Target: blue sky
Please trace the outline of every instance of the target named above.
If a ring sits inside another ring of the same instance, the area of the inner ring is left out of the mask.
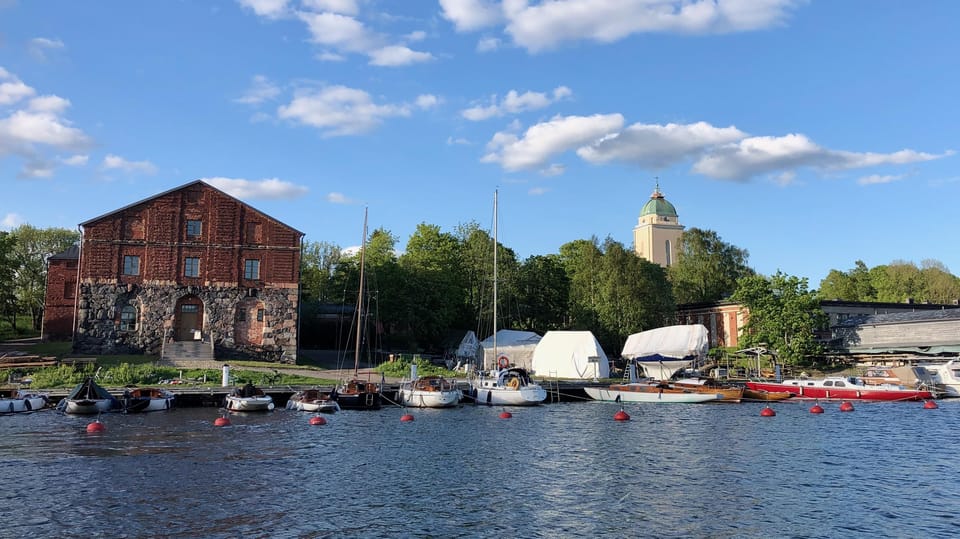
[[[935,259],[960,274],[960,251],[954,248],[960,197],[959,146],[960,2],[902,2],[766,0],[441,0],[437,1],[323,0],[100,1],[0,0],[0,219],[5,230],[22,223],[75,228],[78,223],[199,178],[207,181],[306,233],[308,239],[349,247],[359,244],[364,204],[369,208],[370,228],[388,228],[403,247],[418,224],[426,221],[452,233],[459,223],[491,224],[493,191],[499,189],[501,242],[525,256],[554,253],[569,240],[609,237],[630,247],[639,212],[659,179],[661,189],[678,210],[681,225],[715,230],[724,241],[750,251],[749,264],[764,275],[778,271],[809,278],[814,289],[831,268],[849,270],[859,258],[869,265]]]

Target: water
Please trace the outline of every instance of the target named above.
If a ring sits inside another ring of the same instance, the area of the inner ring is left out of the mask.
[[[500,408],[466,406],[450,410],[412,410],[416,421],[400,422],[401,409],[330,414],[326,426],[309,426],[309,414],[280,410],[263,414],[231,415],[232,427],[213,427],[218,411],[210,408],[180,409],[143,415],[104,415],[105,434],[86,434],[85,427],[92,419],[47,412],[0,417],[0,472],[3,478],[0,537],[46,536],[93,537],[616,537],[960,537],[960,489],[954,445],[960,425],[960,402],[941,401],[939,410],[925,410],[920,403],[857,404],[854,413],[839,413],[837,403],[824,404],[825,415],[809,414],[810,403],[775,404],[776,418],[759,417],[762,405],[634,405],[624,408],[633,418],[625,423],[612,420],[618,406],[608,403],[571,403],[512,409],[513,419],[499,419]]]

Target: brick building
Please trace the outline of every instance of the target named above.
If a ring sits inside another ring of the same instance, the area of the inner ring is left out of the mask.
[[[75,311],[70,313],[75,353],[160,353],[164,342],[195,340],[210,342],[219,358],[250,358],[288,362],[296,361],[298,333],[300,246],[304,234],[201,181],[195,181],[82,223],[82,236],[77,263]],[[53,309],[44,327],[64,327],[66,316],[62,309]],[[47,300],[52,304],[67,287],[47,286]]]
[[[63,252],[54,255],[48,258],[44,313],[41,330],[41,340],[70,340],[73,333],[74,316],[75,312],[78,276],[79,246],[73,246]]]

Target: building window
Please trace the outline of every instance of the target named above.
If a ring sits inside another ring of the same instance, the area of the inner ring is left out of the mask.
[[[257,321],[261,323],[264,319],[264,309],[258,309],[257,312]]]
[[[63,297],[66,299],[71,299],[75,298],[76,290],[76,281],[65,281],[64,284]]]
[[[184,277],[199,277],[199,267],[200,259],[197,257],[189,257],[185,259],[184,266]]]
[[[247,259],[244,263],[244,279],[253,280],[258,280],[260,277],[260,273],[259,260],[253,259]]]
[[[262,240],[261,236],[262,234],[261,224],[254,222],[247,222],[246,225],[246,242],[252,244],[259,244]]]
[[[140,257],[135,255],[125,255],[123,265],[123,275],[140,275]]]
[[[136,308],[130,305],[126,305],[121,309],[120,324],[120,331],[135,331],[137,328],[137,312]]]
[[[666,262],[665,266],[671,266],[672,262],[671,243],[670,240],[665,240],[665,258]]]
[[[195,304],[182,304],[181,307],[181,313],[199,313],[199,306]]]
[[[237,310],[237,321],[241,322],[245,322],[246,320],[246,312],[243,308]]]
[[[199,220],[187,220],[186,225],[186,234],[188,239],[196,239],[200,238],[202,231],[202,222]]]

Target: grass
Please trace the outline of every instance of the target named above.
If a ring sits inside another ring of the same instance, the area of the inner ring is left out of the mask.
[[[16,332],[6,317],[0,320],[0,341],[4,341],[14,339],[19,339],[39,336],[39,331],[32,329],[32,317],[19,315],[16,318]]]

